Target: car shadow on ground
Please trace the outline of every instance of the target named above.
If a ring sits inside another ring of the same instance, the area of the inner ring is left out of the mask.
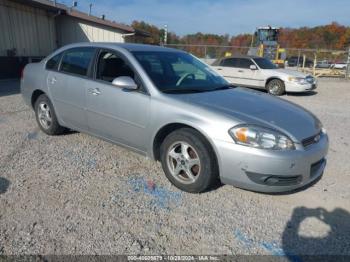
[[[219,189],[221,189],[219,188],[226,186],[222,183],[220,182],[222,181],[218,181],[215,183],[210,187],[202,192],[202,193],[206,193],[213,192]]]
[[[70,129],[66,129],[61,135],[62,136],[67,136],[79,133],[81,132],[74,130]]]
[[[2,194],[6,192],[10,184],[9,180],[8,180],[4,178],[0,177],[0,194]]]
[[[350,255],[350,213],[342,208],[336,208],[330,212],[323,208],[316,208],[298,207],[293,210],[291,218],[287,223],[282,236],[282,248],[287,258],[291,261],[349,261]]]
[[[0,97],[5,96],[13,95],[21,93],[20,92],[20,81],[16,79],[12,79],[14,80],[0,80]]]
[[[315,91],[307,91],[309,92],[294,93],[289,93],[291,92],[286,93],[286,96],[293,96],[297,97],[306,96],[313,96],[319,94]]]

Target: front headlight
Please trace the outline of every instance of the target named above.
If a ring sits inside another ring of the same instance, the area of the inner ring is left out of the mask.
[[[300,84],[308,84],[307,80],[305,78],[299,77],[288,77],[288,81],[291,82],[297,83]]]
[[[251,125],[241,125],[231,128],[228,132],[237,144],[243,145],[256,148],[276,150],[294,150],[295,148],[294,143],[285,135],[277,131],[262,127]]]

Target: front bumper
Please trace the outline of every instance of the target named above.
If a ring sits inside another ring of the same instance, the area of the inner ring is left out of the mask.
[[[222,183],[236,186],[245,189],[261,192],[282,192],[291,191],[298,188],[303,187],[320,177],[323,173],[326,163],[326,155],[328,151],[328,136],[325,133],[317,143],[304,148],[299,144],[296,150],[284,151],[262,150],[239,145],[238,144],[216,140],[215,145],[217,149],[220,169],[220,178]]]
[[[285,88],[286,92],[305,92],[309,91],[314,90],[318,87],[317,86],[316,80],[314,83],[306,84],[301,84],[293,82],[287,82],[286,80],[285,84]]]

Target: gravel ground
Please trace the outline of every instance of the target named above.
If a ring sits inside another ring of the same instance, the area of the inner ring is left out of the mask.
[[[309,95],[284,95],[284,99],[293,101],[309,109],[319,117],[328,131],[331,141],[327,168],[322,179],[308,189],[292,194],[272,195],[255,193],[228,186],[223,186],[203,194],[190,194],[181,192],[169,183],[162,171],[160,165],[130,151],[81,133],[72,132],[64,136],[50,137],[40,132],[35,121],[33,111],[24,105],[20,95],[7,92],[0,96],[0,254],[270,254],[274,255],[329,254],[350,254],[350,161],[349,157],[350,141],[350,82],[338,80],[320,80],[318,91]],[[4,88],[17,83],[1,81],[0,88]]]

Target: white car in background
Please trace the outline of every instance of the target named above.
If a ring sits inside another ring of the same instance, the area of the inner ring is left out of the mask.
[[[331,68],[338,69],[346,69],[347,67],[347,63],[343,62],[338,62],[340,63],[335,63],[331,65]]]
[[[247,56],[238,56],[236,57],[226,57],[215,61],[212,65],[213,69],[226,78],[230,82],[236,85],[267,90],[271,95],[281,95],[287,92],[305,92],[313,90],[317,88],[317,80],[312,76],[293,70],[279,68],[266,58]]]

